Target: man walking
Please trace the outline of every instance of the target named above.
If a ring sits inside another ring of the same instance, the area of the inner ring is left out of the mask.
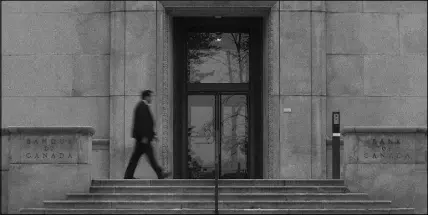
[[[151,143],[152,139],[157,139],[156,134],[154,131],[154,120],[150,110],[149,105],[152,101],[152,90],[144,90],[142,93],[142,101],[139,102],[134,110],[134,115],[132,132],[132,136],[135,140],[135,147],[124,176],[125,179],[134,179],[134,173],[140,158],[145,152],[153,169],[156,173],[159,179],[163,179],[169,176],[169,173],[164,173],[161,168],[158,164],[154,156],[153,149]]]

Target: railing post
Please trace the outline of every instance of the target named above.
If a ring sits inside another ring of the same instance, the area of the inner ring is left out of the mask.
[[[332,129],[333,136],[332,139],[332,178],[335,179],[340,179],[340,112],[333,112],[332,117],[333,124]]]

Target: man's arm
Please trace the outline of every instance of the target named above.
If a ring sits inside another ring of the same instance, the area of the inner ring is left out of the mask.
[[[141,104],[141,106],[139,110],[139,117],[138,119],[141,126],[140,131],[143,138],[142,141],[144,143],[148,143],[148,138],[152,136],[153,129],[153,125],[150,121],[150,111],[148,106],[144,104]]]

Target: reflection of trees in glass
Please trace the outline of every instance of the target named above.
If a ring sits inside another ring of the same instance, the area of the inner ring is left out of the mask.
[[[197,174],[201,172],[202,163],[202,159],[201,161],[200,157],[195,157],[195,152],[191,149],[192,145],[190,143],[188,146],[188,158],[187,156],[188,162],[188,170],[189,178],[199,178],[199,174]],[[193,127],[189,127],[188,130],[188,137],[190,140]],[[189,139],[189,143],[191,142]]]
[[[188,34],[187,51],[188,49],[187,56],[187,64],[189,81],[196,83],[201,82],[199,81],[206,77],[214,74],[214,70],[208,73],[201,73],[194,67],[202,64],[205,62],[201,58],[209,57],[215,54],[221,48],[213,43],[217,38],[215,34],[209,33],[192,32]]]
[[[223,35],[227,37],[235,44],[235,50],[226,50],[226,59],[222,60],[214,59],[213,57],[221,48],[214,43],[214,42],[219,34],[211,33],[189,33],[188,48],[188,59],[187,63],[188,67],[188,73],[189,81],[193,83],[200,83],[205,77],[214,75],[215,70],[213,68],[212,72],[205,73],[201,73],[196,67],[204,63],[207,58],[217,61],[228,67],[229,83],[244,83],[248,81],[248,72],[244,73],[248,64],[249,56],[249,33],[223,33]],[[246,101],[232,106],[232,112],[229,116],[225,116],[221,123],[223,125],[226,121],[230,119],[232,132],[231,136],[227,138],[223,138],[222,150],[230,151],[231,155],[235,155],[239,149],[243,154],[247,154],[248,136],[248,119],[247,114],[241,114],[243,108],[246,108]],[[206,138],[213,137],[214,127],[214,121],[206,122],[202,128]],[[191,151],[189,151],[189,171],[192,165],[192,172],[200,171],[201,163],[191,157]],[[244,126],[245,131],[243,135],[237,136],[237,127]],[[232,95],[228,96],[223,96],[222,106],[227,103],[228,100],[234,96]],[[243,117],[244,125],[238,124],[237,120],[239,116]],[[234,61],[238,63],[238,68],[232,68],[232,62]]]
[[[225,138],[222,140],[226,141],[223,144],[224,149],[229,151],[230,150],[234,153],[236,153],[236,148],[240,149],[242,153],[246,154],[246,150],[248,139],[248,117],[246,113],[241,113],[243,108],[245,109],[248,104],[244,101],[237,103],[233,104],[232,109],[232,113],[224,117],[222,121],[223,128],[225,127],[225,123],[230,119],[232,125],[230,126],[232,134],[229,138]],[[228,102],[234,95],[227,96],[223,96],[222,104],[227,104]],[[244,128],[244,133],[238,136],[237,130],[239,127]],[[238,124],[238,118],[244,119]]]
[[[248,117],[246,111],[247,104],[245,99],[238,102],[229,101],[235,96],[235,100],[237,95],[228,95],[226,96],[222,96],[222,105],[233,109],[231,113],[224,113],[221,122],[223,129],[231,129],[231,133],[226,136],[228,137],[222,136],[222,151],[230,152],[230,156],[237,156],[238,151],[242,155],[247,155],[248,137]],[[200,174],[202,171],[202,167],[203,161],[197,156],[196,156],[192,149],[192,144],[189,144],[188,153],[188,162],[189,178],[197,178],[204,177]],[[191,143],[191,134],[197,133],[197,136],[201,136],[205,138],[207,142],[213,143],[211,138],[215,136],[214,133],[215,132],[214,128],[215,120],[209,120],[203,124],[201,128],[193,131],[194,127],[188,127],[188,133],[189,143]],[[242,170],[246,170],[246,166],[242,166]],[[247,176],[240,176],[244,178]],[[225,133],[221,134],[225,136]]]
[[[232,103],[228,101],[232,98],[241,95],[228,95],[226,96],[222,96],[222,100],[221,103],[223,107],[227,106],[232,108],[232,112],[227,115],[223,115],[221,122],[223,129],[227,128],[231,130],[231,135],[227,137],[223,136],[222,139],[222,151],[231,152],[231,156],[236,156],[239,148],[240,152],[245,155],[247,154],[248,138],[248,117],[246,112],[242,112],[246,109],[247,104],[245,99],[237,103]],[[213,136],[215,122],[213,120],[207,122],[202,126],[201,131],[203,131],[207,139]],[[243,128],[244,132],[238,135],[238,128]],[[238,122],[238,119],[242,119]]]
[[[232,164],[232,166],[241,162],[239,154],[247,155],[248,137],[248,120],[247,113],[242,111],[242,109],[246,110],[246,102],[241,102],[233,104],[231,113],[225,115],[222,124],[224,129],[229,128],[232,135],[222,138],[222,150],[225,151],[230,152],[230,160],[226,161],[223,160],[223,165],[228,165]],[[243,167],[238,165],[236,171],[232,172],[224,172],[222,177],[229,178],[247,178],[247,174],[245,162]],[[227,96],[222,103],[227,104],[226,100],[230,99],[233,96]],[[238,133],[238,128],[245,130]],[[228,126],[225,126],[227,122]],[[246,155],[245,158],[246,161]]]
[[[239,78],[238,83],[243,83],[244,79],[243,73],[244,71],[244,65],[247,64],[248,60],[249,46],[249,35],[245,33],[232,33],[228,34],[232,39],[236,47],[236,52],[228,52],[228,57],[229,59],[229,54],[230,55],[238,61],[239,72]],[[237,83],[233,81],[233,71],[230,65],[230,59],[227,60],[228,64],[230,81],[233,83]]]
[[[242,154],[247,154],[248,138],[248,118],[247,114],[243,115],[241,113],[242,109],[246,107],[246,102],[241,102],[232,106],[232,112],[230,116],[225,116],[225,119],[231,118],[231,124],[232,134],[230,138],[224,138],[223,149],[231,152],[231,156],[236,156],[238,147]],[[236,53],[232,53],[228,52],[228,61],[229,77],[232,83],[244,83],[244,66],[248,64],[249,44],[249,35],[242,33],[230,33],[230,37],[231,37],[235,45],[236,49]],[[233,78],[234,77],[233,73],[236,72],[232,70],[231,64],[230,55],[238,61],[238,68],[239,80],[234,82]],[[237,128],[243,125],[239,125],[237,121],[239,115],[244,118],[244,127],[245,131],[243,135],[237,136]],[[222,103],[223,104],[227,104],[229,99],[233,98],[233,94],[229,96],[226,96]],[[224,123],[224,119],[222,123]]]
[[[188,61],[187,61],[189,81],[193,83],[200,83],[202,79],[208,76],[213,76],[215,72],[215,67],[211,72],[201,73],[196,67],[206,62],[207,59],[213,60],[224,65],[224,66],[228,68],[229,78],[228,83],[243,83],[248,81],[248,74],[244,72],[249,69],[244,65],[248,65],[249,43],[249,33],[209,33],[193,32],[189,34],[188,43]],[[221,48],[215,41],[220,36],[222,36],[230,41],[234,44],[234,48],[232,49],[225,47]],[[223,55],[218,55],[219,51],[223,49],[226,53],[226,59],[219,59],[217,58]],[[237,62],[238,68],[232,68],[232,62]]]

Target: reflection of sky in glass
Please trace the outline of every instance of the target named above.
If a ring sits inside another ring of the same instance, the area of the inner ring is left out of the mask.
[[[199,57],[199,60],[203,63],[197,63],[193,60],[190,60],[190,82],[209,83],[248,83],[248,63],[249,51],[246,44],[250,36],[246,33],[233,33],[234,37],[232,37],[232,33],[221,33],[221,41],[213,40],[210,44],[219,47],[219,50],[198,48],[192,49],[192,45],[189,45],[189,51],[198,51],[202,54],[207,54],[211,53],[211,55]],[[240,44],[240,50],[238,53],[237,44]],[[199,33],[191,32],[190,35]],[[214,36],[218,35],[214,33],[210,34]],[[192,44],[191,40],[188,44]],[[194,45],[196,47],[200,47],[195,45]]]
[[[207,168],[213,164],[215,160],[214,155],[215,146],[214,141],[213,135],[214,135],[212,126],[207,126],[207,124],[212,123],[214,116],[214,96],[192,95],[188,97],[189,107],[189,111],[188,115],[189,119],[189,127],[193,127],[191,135],[189,139],[189,148],[191,149],[193,157],[200,162],[203,168]]]

